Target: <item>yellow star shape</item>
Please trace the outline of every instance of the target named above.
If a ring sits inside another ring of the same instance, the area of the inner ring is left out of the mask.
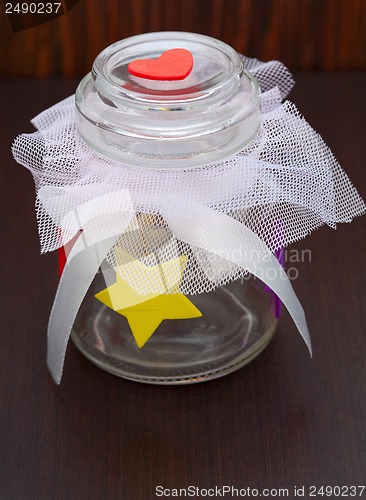
[[[138,260],[131,260],[130,256],[124,252],[119,255],[129,256],[128,266],[135,266],[141,273],[141,268],[155,280],[159,279],[165,286],[166,291],[174,291],[174,293],[150,293],[143,295],[136,293],[133,289],[121,276],[123,269],[117,269],[116,278],[117,282],[98,293],[95,297],[114,311],[126,317],[137,345],[141,348],[148,340],[164,319],[184,319],[200,317],[203,315],[186,296],[178,291],[179,283],[183,274],[187,260],[186,256],[176,258],[164,263],[154,266],[146,266]],[[168,288],[167,281],[170,285]]]

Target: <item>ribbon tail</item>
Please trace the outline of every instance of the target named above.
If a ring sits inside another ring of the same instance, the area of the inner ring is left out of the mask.
[[[106,220],[109,230],[105,230],[103,235],[104,239],[100,242],[96,236],[96,232],[92,220],[85,225],[81,234],[74,245],[69,255],[66,266],[60,280],[52,308],[48,328],[48,339],[47,362],[49,369],[54,380],[58,385],[61,381],[65,356],[68,342],[77,313],[88,290],[101,264],[120,236],[128,227],[134,215],[131,198],[127,192],[121,192],[125,197],[125,212],[106,215]]]
[[[197,247],[227,260],[245,269],[257,277],[273,290],[286,307],[306,344],[311,356],[312,352],[311,341],[303,308],[293,289],[292,285],[286,273],[265,243],[248,227],[229,216],[206,207],[206,217],[182,217],[165,214],[166,219],[175,236],[190,245]]]

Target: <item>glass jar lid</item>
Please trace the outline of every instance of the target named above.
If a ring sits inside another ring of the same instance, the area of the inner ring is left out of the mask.
[[[222,160],[237,152],[253,138],[260,124],[259,88],[255,78],[243,68],[241,56],[226,44],[208,36],[182,32],[159,32],[130,37],[108,47],[98,55],[94,62],[92,71],[80,83],[76,92],[77,124],[80,135],[89,145],[103,155],[120,162],[149,168],[170,169],[184,169],[198,167]],[[193,69],[186,78],[179,80],[155,80],[133,76],[128,69],[129,63],[142,59],[158,59],[166,50],[181,48],[188,50],[193,55]]]

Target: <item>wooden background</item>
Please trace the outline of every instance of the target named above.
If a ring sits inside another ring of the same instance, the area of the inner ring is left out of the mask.
[[[191,31],[210,35],[223,40],[244,54],[266,60],[274,58],[281,60],[292,70],[366,70],[366,0],[79,0],[78,4],[65,15],[36,27],[13,33],[1,3],[0,26],[0,76],[80,76],[88,72],[96,55],[106,46],[122,38],[149,31],[170,30]]]

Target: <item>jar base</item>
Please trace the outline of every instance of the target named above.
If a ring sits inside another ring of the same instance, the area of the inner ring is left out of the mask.
[[[98,303],[93,310],[85,310],[83,315],[79,315],[71,335],[74,344],[90,361],[107,372],[129,380],[152,384],[179,385],[202,382],[217,378],[237,370],[249,363],[267,346],[273,335],[277,321],[272,317],[268,321],[268,310],[263,310],[263,301],[257,300],[255,294],[250,294],[250,304],[244,304],[239,301],[232,286],[224,286],[213,293],[198,295],[190,298],[203,313],[202,318],[182,320],[164,320],[143,348],[138,348],[125,318],[95,300],[87,303]]]

